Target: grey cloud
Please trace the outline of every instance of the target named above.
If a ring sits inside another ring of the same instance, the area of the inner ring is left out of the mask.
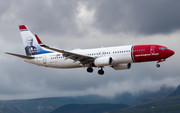
[[[180,17],[179,13],[180,7],[180,1],[176,0],[170,1],[166,0],[162,0],[154,1],[156,0],[146,1],[142,0],[130,1],[121,0],[121,1],[116,0],[112,0],[110,1],[104,1],[102,2],[97,6],[96,19],[95,25],[100,29],[101,29],[103,33],[108,33],[129,32],[134,32],[140,34],[150,34],[169,33],[178,30],[180,27],[180,21],[179,23]]]
[[[70,1],[64,0],[58,1],[60,0],[52,0],[54,1],[50,1],[50,3],[43,1],[37,1],[33,2],[29,1],[25,2],[20,8],[20,9],[17,14],[18,16],[21,20],[22,24],[26,24],[32,28],[38,33],[44,33],[44,32],[55,35],[58,34],[58,35],[67,34],[74,34],[77,32],[76,27],[74,20],[74,13],[76,9],[77,4],[77,0],[76,2],[72,0]]]

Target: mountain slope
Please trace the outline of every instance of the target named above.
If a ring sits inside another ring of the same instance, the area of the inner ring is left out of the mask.
[[[109,98],[103,97],[96,95],[79,96],[75,97],[58,97],[44,98],[34,99],[16,100],[8,100],[0,101],[0,113],[48,113],[58,108],[59,107],[69,104],[85,104],[104,103],[109,103],[113,104],[124,103],[129,105],[136,104],[142,102],[142,99],[149,94],[148,92],[144,92],[139,95],[135,96],[129,93],[125,93],[121,95],[118,95],[114,98]]]
[[[137,113],[135,112],[140,113],[147,113],[147,111],[158,110],[160,111],[158,112],[168,113],[170,112],[167,112],[168,110],[173,109],[173,111],[171,113],[174,111],[174,112],[178,112],[176,111],[180,110],[180,95],[178,95],[176,96],[170,97],[162,99],[151,101],[146,102],[132,106],[128,108],[121,110],[117,110],[109,112],[110,113]],[[162,109],[166,109],[165,111]]]
[[[180,84],[175,91],[171,93],[168,97],[180,95]]]
[[[106,104],[102,103],[104,104],[82,104],[84,105],[76,104],[71,104],[60,107],[57,109],[49,113],[102,113],[107,111],[111,111],[112,110],[126,108],[130,106],[123,104]]]
[[[177,89],[176,88],[171,86],[164,85],[160,87],[162,88],[157,92],[153,93],[149,95],[143,99],[143,102],[155,100],[167,97],[168,96],[173,92]]]
[[[0,101],[0,113],[48,113],[58,108],[59,107],[69,104],[84,104],[103,103],[110,103],[115,104],[127,102],[127,103],[134,104],[142,102],[142,97],[143,98],[147,95],[146,93],[136,96],[130,95],[132,94],[125,93],[125,94],[117,96],[114,98],[113,99],[111,98],[102,97],[97,95],[92,95],[73,97],[58,97],[44,98],[34,99],[16,100],[6,100]],[[137,99],[137,98],[141,98],[141,99]]]

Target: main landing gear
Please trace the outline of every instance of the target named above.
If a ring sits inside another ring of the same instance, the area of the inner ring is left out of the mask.
[[[100,70],[98,70],[98,74],[101,75],[105,74],[104,73],[104,70],[102,68],[102,66]],[[92,73],[93,72],[93,68],[92,67],[88,67],[87,70],[87,72]]]
[[[98,70],[98,74],[101,75],[105,74],[104,73],[104,72],[102,68],[102,66],[100,70]]]
[[[87,72],[92,73],[93,72],[93,68],[92,67],[88,67],[87,70]]]

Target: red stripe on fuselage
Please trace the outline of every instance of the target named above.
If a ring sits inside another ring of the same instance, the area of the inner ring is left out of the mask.
[[[165,58],[169,57],[167,53],[168,49],[160,49],[160,47],[166,47],[164,46],[152,44],[148,44],[150,45],[134,45],[133,49],[132,53],[133,51],[133,58],[135,62],[143,62],[152,61],[156,61],[160,59],[167,59]]]

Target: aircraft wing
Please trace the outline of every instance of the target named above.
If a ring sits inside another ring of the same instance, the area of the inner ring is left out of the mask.
[[[34,59],[36,57],[33,57],[22,55],[12,53],[4,52],[7,54],[11,55],[22,58],[29,59]]]
[[[86,65],[84,64],[88,64],[94,61],[95,57],[92,57],[88,56],[75,53],[67,51],[54,48],[44,45],[40,45],[43,47],[47,49],[48,49],[58,52],[63,53],[63,55],[66,59],[70,59],[74,60],[74,62],[79,61],[82,63],[80,64]]]

